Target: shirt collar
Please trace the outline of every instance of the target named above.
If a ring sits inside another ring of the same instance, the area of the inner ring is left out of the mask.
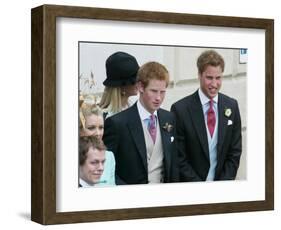
[[[137,106],[138,110],[141,120],[144,120],[150,117],[151,113],[148,112],[143,106],[138,99]],[[157,115],[157,111],[154,111],[153,115],[154,114],[156,117]]]
[[[202,105],[204,105],[208,103],[209,103],[210,99],[205,95],[201,89],[200,87],[198,91],[198,92],[200,100]],[[213,99],[213,100],[217,105],[218,101],[218,93]]]
[[[79,184],[83,187],[91,187],[94,186],[87,183],[87,182],[80,178],[79,179]]]

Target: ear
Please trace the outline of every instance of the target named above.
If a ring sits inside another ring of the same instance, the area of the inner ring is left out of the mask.
[[[137,81],[137,87],[139,92],[142,93],[144,92],[144,87],[143,83],[139,81],[138,83]]]

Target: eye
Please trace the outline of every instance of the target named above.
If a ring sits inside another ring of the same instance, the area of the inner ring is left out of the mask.
[[[92,130],[96,129],[96,126],[90,126],[92,127],[88,127],[87,129]]]

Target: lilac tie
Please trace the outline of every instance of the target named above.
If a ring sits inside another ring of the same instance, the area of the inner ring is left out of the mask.
[[[153,142],[154,143],[155,143],[156,137],[156,131],[155,118],[156,118],[154,114],[150,115],[150,117],[148,126],[148,130],[152,138]]]
[[[207,122],[208,128],[211,136],[212,138],[213,134],[215,128],[216,120],[215,113],[213,107],[213,102],[212,98],[209,102],[210,106],[209,104],[209,108],[207,114]]]

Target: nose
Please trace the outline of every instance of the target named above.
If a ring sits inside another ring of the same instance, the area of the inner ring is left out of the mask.
[[[218,81],[215,79],[214,78],[211,82],[211,86],[213,87],[217,87]]]
[[[162,100],[161,99],[161,92],[157,92],[156,95],[155,99],[158,101]]]
[[[102,133],[102,131],[98,129],[97,129],[95,133],[95,137],[96,135],[99,139],[101,137]]]
[[[101,171],[105,170],[104,169],[104,162],[99,162],[98,166],[98,170]]]

